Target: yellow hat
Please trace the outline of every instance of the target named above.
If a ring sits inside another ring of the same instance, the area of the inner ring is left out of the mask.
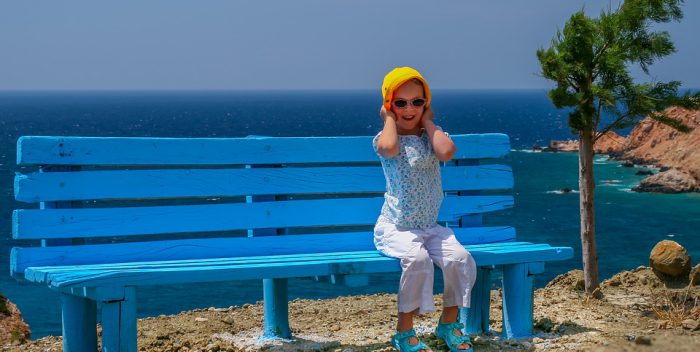
[[[386,109],[390,109],[394,93],[402,84],[414,78],[419,79],[423,85],[427,108],[430,104],[431,96],[430,90],[428,84],[418,71],[409,67],[397,67],[388,73],[384,78],[382,89],[383,102]]]

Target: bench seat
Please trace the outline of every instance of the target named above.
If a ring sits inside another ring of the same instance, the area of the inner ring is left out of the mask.
[[[59,288],[113,286],[126,286],[255,279],[260,277],[271,278],[289,278],[338,274],[361,274],[391,272],[401,272],[399,260],[381,255],[375,249],[366,251],[311,253],[303,254],[184,260],[130,262],[102,264],[32,267],[25,270],[26,279],[36,282],[44,282],[53,287]],[[473,256],[478,266],[502,265],[527,262],[537,262],[568,259],[572,256],[571,247],[555,247],[545,244],[535,244],[527,242],[496,243],[465,246]]]
[[[17,165],[23,169],[15,175],[14,199],[34,206],[12,211],[12,239],[27,241],[11,250],[10,269],[12,276],[43,284],[60,293],[64,352],[97,350],[97,318],[101,316],[103,351],[137,351],[137,290],[139,286],[259,279],[263,280],[264,312],[263,336],[269,338],[291,338],[288,313],[288,278],[311,278],[352,287],[369,285],[368,274],[401,272],[400,261],[380,254],[373,245],[372,230],[383,205],[386,180],[370,136],[330,137],[167,138],[24,136],[17,141]],[[490,332],[489,320],[493,270],[502,271],[503,338],[528,337],[533,333],[533,278],[544,271],[545,262],[572,258],[573,248],[518,241],[514,227],[485,225],[483,216],[514,207],[512,168],[499,162],[511,152],[508,136],[501,134],[450,135],[458,150],[451,161],[441,165],[441,178],[445,197],[436,222],[452,229],[460,243],[472,253],[477,265],[476,282],[472,289],[470,307],[460,309],[460,321],[465,323],[467,333]]]

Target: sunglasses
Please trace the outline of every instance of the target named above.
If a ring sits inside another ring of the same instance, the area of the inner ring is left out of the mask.
[[[425,105],[426,101],[425,99],[421,98],[417,98],[409,101],[408,101],[404,99],[398,99],[393,101],[393,105],[397,107],[398,108],[406,108],[410,102],[411,105],[415,107],[420,107]]]

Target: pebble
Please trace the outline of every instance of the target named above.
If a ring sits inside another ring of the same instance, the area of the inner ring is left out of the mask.
[[[685,319],[687,320],[683,320],[681,324],[682,325],[684,329],[693,330],[693,331],[696,330],[700,329],[700,322],[697,321],[692,319]]]
[[[638,345],[651,345],[651,338],[647,336],[636,336],[634,340],[634,342]]]

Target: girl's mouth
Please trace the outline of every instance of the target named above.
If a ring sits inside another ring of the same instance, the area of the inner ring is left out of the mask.
[[[409,115],[411,116],[402,116],[403,119],[409,121],[415,118],[415,116],[413,115]]]

